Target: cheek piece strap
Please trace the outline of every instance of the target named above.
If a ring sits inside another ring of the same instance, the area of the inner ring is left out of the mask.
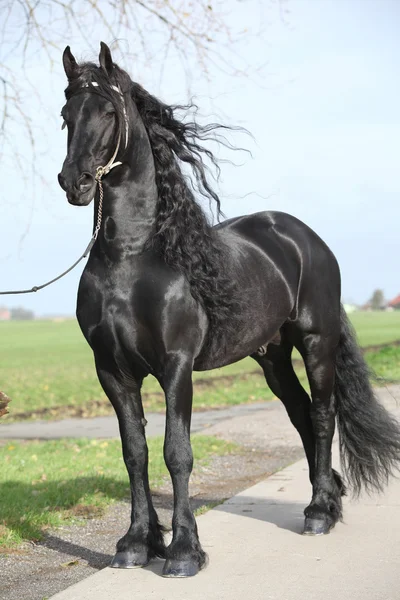
[[[113,168],[122,164],[122,161],[114,161],[117,155],[120,147],[121,137],[121,133],[119,133],[117,144],[113,155],[105,166],[98,166],[96,169],[95,180],[99,189],[99,201],[97,211],[97,219],[92,239],[86,252],[88,253],[93,246],[101,227],[103,204],[103,192],[102,177],[108,174]],[[117,92],[120,96],[122,104],[125,124],[125,148],[128,146],[128,120],[125,102],[123,94],[119,86],[111,85],[112,89]],[[100,87],[97,82],[92,81],[91,84],[87,83],[83,86],[88,88],[90,84],[95,87]]]

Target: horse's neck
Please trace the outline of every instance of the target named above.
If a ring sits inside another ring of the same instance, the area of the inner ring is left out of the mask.
[[[158,193],[155,178],[154,160],[149,141],[143,126],[130,135],[131,143],[126,153],[130,158],[130,165],[116,166],[104,180],[103,187],[104,192],[102,225],[98,236],[97,251],[108,256],[112,260],[118,260],[141,252],[146,241],[150,235],[155,221]]]

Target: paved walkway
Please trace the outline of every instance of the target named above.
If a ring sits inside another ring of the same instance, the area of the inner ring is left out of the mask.
[[[306,461],[301,461],[237,495],[215,509],[198,518],[199,534],[210,559],[210,565],[195,578],[178,580],[161,578],[162,560],[156,560],[144,569],[130,570],[105,569],[60,593],[53,596],[51,600],[107,600],[136,598],[158,600],[300,600],[338,600],[399,600],[400,577],[400,481],[392,482],[385,495],[378,498],[363,498],[357,503],[345,502],[345,524],[340,523],[330,535],[316,538],[299,536],[303,521],[303,509],[310,497]]]
[[[78,418],[72,418],[56,421],[28,421],[9,424],[0,424],[0,439],[47,439],[87,437],[92,438],[112,438],[119,437],[118,423],[116,417],[112,416],[90,418],[86,419]],[[196,432],[200,431],[206,427],[237,417],[255,414],[258,410],[271,410],[271,402],[264,402],[234,406],[226,409],[197,412],[193,412],[191,431]],[[165,415],[160,413],[146,413],[147,424],[146,429],[146,435],[150,437],[164,434],[165,424]]]

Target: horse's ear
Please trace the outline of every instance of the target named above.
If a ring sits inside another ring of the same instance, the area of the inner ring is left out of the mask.
[[[74,79],[79,76],[79,67],[73,55],[72,54],[69,46],[67,46],[63,53],[63,64],[65,72],[69,81]]]
[[[101,50],[100,48],[99,60],[100,66],[109,77],[111,76],[113,69],[113,62],[110,49],[103,41],[100,44]]]

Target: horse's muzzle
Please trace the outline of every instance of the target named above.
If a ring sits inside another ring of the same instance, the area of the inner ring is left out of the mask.
[[[83,172],[74,184],[70,185],[66,177],[65,177],[61,171],[58,176],[59,184],[66,193],[68,201],[70,204],[78,206],[85,206],[89,204],[93,198],[95,193],[96,182],[93,176],[88,172]]]

